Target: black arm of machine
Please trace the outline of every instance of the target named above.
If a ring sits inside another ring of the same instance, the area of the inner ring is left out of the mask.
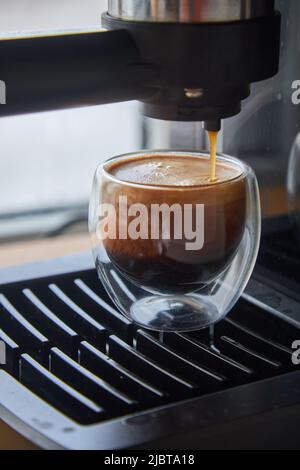
[[[6,85],[6,105],[0,105],[0,116],[10,115],[78,106],[85,106],[131,100],[143,101],[145,115],[159,119],[185,121],[206,121],[207,130],[218,130],[221,119],[240,113],[242,100],[249,96],[251,83],[272,77],[278,72],[280,41],[280,14],[274,10],[274,0],[110,0],[108,12],[103,15],[103,25],[110,31],[73,33],[47,36],[1,38],[0,43],[0,78]]]

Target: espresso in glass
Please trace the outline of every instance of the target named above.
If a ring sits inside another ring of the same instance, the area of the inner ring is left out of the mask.
[[[106,163],[105,168],[108,177],[103,180],[102,195],[102,202],[115,208],[116,214],[116,229],[113,237],[102,237],[103,248],[114,267],[126,278],[154,293],[157,290],[170,294],[180,292],[185,293],[190,292],[210,283],[219,277],[228,267],[235,256],[245,230],[247,205],[246,198],[246,177],[241,167],[231,162],[216,161],[216,181],[210,181],[210,158],[189,154],[171,155],[162,153],[129,157]],[[135,228],[134,236],[128,232],[132,223]]]

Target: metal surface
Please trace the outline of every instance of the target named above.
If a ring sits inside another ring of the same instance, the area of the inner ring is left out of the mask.
[[[153,22],[176,22],[191,23],[214,22],[235,21],[255,18],[267,15],[271,13],[274,7],[274,0],[109,0],[108,13],[112,16],[119,19],[126,20],[144,21]]]
[[[256,427],[256,442],[250,440],[247,445],[253,448],[261,438],[264,442],[268,442],[268,434],[272,433],[273,425],[269,412],[277,413],[280,408],[286,413],[290,409],[299,416],[299,409],[295,407],[300,404],[300,388],[299,383],[300,373],[298,372],[216,394],[192,400],[163,409],[159,409],[143,414],[88,427],[80,426],[56,411],[34,395],[4,372],[0,371],[1,390],[0,395],[0,417],[23,435],[43,449],[112,450],[129,448],[164,449],[164,445],[172,446],[172,441],[181,442],[175,447],[181,449],[202,449],[203,445],[199,434],[208,430],[208,437],[212,426],[226,425],[230,426],[238,420],[253,417],[260,421],[259,432]],[[292,430],[281,418],[280,423],[281,440],[277,444],[278,448],[291,448],[291,441],[299,439],[299,427],[289,438],[286,434]],[[234,448],[234,437],[230,435],[227,428],[225,445],[229,441],[230,449]],[[238,425],[235,436],[240,439],[241,433]],[[210,446],[213,447],[213,440],[210,436]]]

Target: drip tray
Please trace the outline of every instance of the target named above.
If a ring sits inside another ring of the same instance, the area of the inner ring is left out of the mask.
[[[43,448],[94,449],[149,448],[153,445],[157,448],[200,448],[205,439],[205,430],[215,426],[220,430],[226,424],[255,416],[261,417],[273,411],[278,418],[278,411],[300,404],[300,373],[292,361],[292,343],[300,338],[300,330],[298,324],[246,294],[227,318],[215,326],[213,347],[207,330],[184,334],[158,334],[143,330],[135,326],[115,309],[100,283],[94,269],[47,276],[47,263],[43,267],[44,274],[34,279],[6,283],[0,286],[0,337],[6,346],[6,364],[0,367],[0,416],[15,429]],[[280,416],[281,427],[285,420]]]

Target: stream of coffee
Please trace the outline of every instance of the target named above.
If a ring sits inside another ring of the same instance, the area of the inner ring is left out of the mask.
[[[208,131],[208,133],[210,144],[210,181],[214,183],[217,179],[216,174],[216,161],[217,149],[218,131]]]

